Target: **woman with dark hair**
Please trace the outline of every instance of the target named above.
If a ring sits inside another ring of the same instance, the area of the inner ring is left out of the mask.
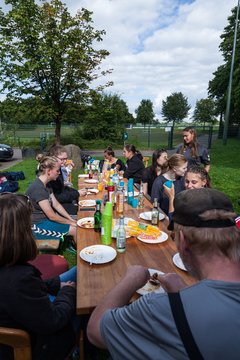
[[[132,178],[134,179],[134,183],[140,183],[142,180],[143,176],[143,172],[145,168],[145,167],[142,160],[143,158],[140,152],[136,149],[134,145],[126,144],[123,151],[123,156],[127,159],[126,164],[126,168],[124,172],[123,173],[124,178],[128,178],[126,179]]]
[[[67,212],[57,200],[52,190],[52,188],[47,186],[51,181],[56,180],[59,175],[61,162],[55,157],[45,156],[39,159],[38,176],[34,182],[28,187],[27,194],[32,202],[33,208],[32,221],[39,229],[44,230],[55,231],[64,234],[72,235],[76,243],[76,229],[77,223]],[[42,238],[42,236],[38,237],[36,233],[36,238]]]
[[[164,189],[163,184],[169,182],[175,186],[175,190],[176,194],[184,189],[184,176],[187,169],[187,161],[183,155],[177,154],[173,154],[166,162],[165,170],[161,175],[156,178],[153,184],[151,194],[151,201],[153,202],[156,197],[161,208],[167,215],[169,211],[169,201],[168,196],[164,193]]]
[[[198,143],[197,139],[197,135],[196,131],[194,127],[188,126],[190,127],[186,127],[183,131],[183,137],[184,143],[178,146],[176,153],[183,154],[186,159],[187,159],[188,163],[188,167],[192,165],[199,165],[203,164],[206,171],[209,172],[210,168],[210,157],[207,149]]]
[[[104,172],[104,171],[108,170],[107,167],[108,166],[112,169],[117,169],[115,170],[120,171],[125,170],[125,165],[122,161],[122,160],[117,158],[111,146],[108,146],[106,150],[104,152],[104,160],[101,160],[99,164],[100,170],[100,172]]]
[[[151,196],[151,192],[153,183],[157,176],[161,175],[162,171],[163,168],[166,163],[168,157],[167,152],[165,149],[158,149],[153,152],[152,157],[152,164],[144,170],[142,181],[143,185],[143,191],[145,196],[147,195]]]
[[[28,262],[37,256],[37,250],[36,243],[31,230],[31,218],[32,206],[27,196],[18,194],[2,193],[0,197],[0,283],[2,296],[0,298],[0,326],[5,327],[22,329],[26,331],[30,334],[31,341],[32,357],[33,360],[64,360],[74,346],[76,339],[74,328],[71,323],[75,313],[76,292],[75,287],[76,267],[61,275],[43,282],[40,271]],[[12,350],[6,346],[0,346],[0,358],[6,360],[13,359]],[[54,294],[54,301],[49,300]]]

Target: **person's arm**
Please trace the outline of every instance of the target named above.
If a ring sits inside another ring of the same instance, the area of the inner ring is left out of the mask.
[[[159,275],[158,274],[158,279],[166,292],[177,292],[182,289],[186,287],[187,287],[187,285],[184,281],[178,274],[174,273],[167,273],[169,274]]]
[[[56,199],[52,193],[51,195],[51,199],[52,197],[53,202],[53,208],[51,207],[49,203],[48,199],[39,201],[38,203],[42,210],[45,214],[49,220],[64,224],[68,224],[71,225],[76,226],[76,220],[73,220],[71,217]],[[61,216],[54,212],[54,210],[52,209],[54,208],[54,209],[62,215],[63,216]]]
[[[148,183],[146,182],[147,183],[142,183],[143,187],[143,192],[145,196],[148,196]]]
[[[171,187],[172,188],[170,188],[163,184],[164,192],[168,197],[169,201],[169,213],[173,213],[174,211],[174,206],[173,204],[175,196],[175,190],[173,182]]]
[[[204,167],[207,172],[211,171],[210,170],[210,163],[209,165],[205,165]]]
[[[106,347],[100,331],[100,323],[103,316],[107,310],[112,309],[117,307],[121,307],[129,303],[129,301],[136,290],[142,287],[146,283],[149,278],[149,273],[147,269],[139,265],[129,267],[126,274],[122,280],[118,283],[116,287],[111,290],[110,293],[105,296],[101,302],[95,309],[92,314],[88,323],[87,332],[88,337],[91,342],[98,347],[102,348]]]

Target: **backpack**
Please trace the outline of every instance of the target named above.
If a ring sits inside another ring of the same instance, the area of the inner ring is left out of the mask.
[[[17,181],[6,181],[0,184],[0,193],[7,192],[14,192],[18,190],[19,189],[19,185]]]

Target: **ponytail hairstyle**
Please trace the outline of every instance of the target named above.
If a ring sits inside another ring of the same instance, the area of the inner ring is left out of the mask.
[[[142,161],[143,159],[143,157],[140,151],[136,149],[136,147],[134,145],[130,144],[125,144],[124,147],[128,152],[132,152],[133,154],[138,156]]]
[[[47,170],[52,169],[58,164],[59,164],[59,160],[56,157],[52,156],[47,156],[39,154],[36,159],[38,160],[39,164],[38,163],[37,174],[39,175],[44,174]]]
[[[104,153],[108,155],[109,156],[115,157],[115,154],[111,146],[110,145],[105,149]]]
[[[193,165],[188,168],[187,173],[191,173],[198,174],[203,182],[204,179],[206,182],[205,188],[211,188],[211,179],[208,173],[202,166],[197,165]]]
[[[170,156],[163,167],[163,174],[170,170],[172,170],[177,167],[179,167],[183,165],[187,162],[186,158],[181,154],[174,154]]]
[[[197,147],[199,143],[198,144],[197,138],[197,134],[195,128],[191,126],[189,126],[185,128],[184,127],[183,132],[188,132],[192,134],[193,135],[193,139],[190,144],[191,146],[191,155],[194,159],[195,158],[198,156]],[[185,141],[184,141],[183,145],[180,150],[180,154],[183,154],[186,150],[188,146]]]
[[[150,167],[150,172],[155,174],[157,173],[157,169],[159,166],[157,161],[160,156],[164,153],[166,153],[168,152],[164,149],[157,149],[153,152],[152,157],[152,163]],[[164,168],[164,166],[161,167]]]

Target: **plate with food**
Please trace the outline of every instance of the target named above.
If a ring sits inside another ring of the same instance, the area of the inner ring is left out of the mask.
[[[80,219],[77,221],[77,225],[81,227],[81,228],[85,228],[90,229],[94,228],[94,217],[87,217]]]
[[[87,192],[87,194],[96,194],[100,191],[98,189],[94,188],[86,188]]]
[[[84,207],[92,207],[96,206],[96,201],[94,200],[88,199],[90,200],[80,200],[79,202],[79,206]]]
[[[139,217],[144,220],[151,221],[152,219],[152,212],[150,211],[146,212],[144,212],[139,214]],[[159,220],[163,220],[165,217],[166,216],[162,213],[159,213]]]
[[[95,184],[99,182],[97,179],[85,179],[84,182],[87,183]]]
[[[160,231],[160,235],[158,236],[154,234],[147,234],[143,233],[138,236],[137,235],[137,239],[143,242],[152,244],[156,244],[164,242],[168,239],[168,234],[164,232]]]
[[[112,226],[112,237],[115,238],[116,238],[117,231],[119,227],[119,219],[113,219]],[[124,218],[124,222],[126,233],[126,238],[130,238],[131,236],[128,232],[127,226],[129,222],[129,221],[133,221],[133,219],[131,218],[126,217]]]
[[[80,174],[79,173],[78,178],[89,178],[89,175],[87,174]]]
[[[91,264],[102,264],[107,263],[113,260],[114,260],[117,255],[117,253],[115,249],[110,246],[102,245],[93,245],[85,248],[80,251],[80,255],[81,259],[90,263]]]
[[[175,266],[184,271],[188,271],[187,270],[185,266],[186,265],[184,265],[179,253],[176,253],[173,257],[173,262]]]
[[[152,269],[148,269],[150,274],[150,278],[144,286],[136,291],[138,294],[143,295],[154,292],[155,293],[164,293],[165,291],[157,279],[158,274],[161,275],[165,274],[164,273],[158,270]]]

